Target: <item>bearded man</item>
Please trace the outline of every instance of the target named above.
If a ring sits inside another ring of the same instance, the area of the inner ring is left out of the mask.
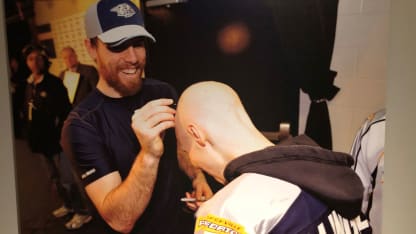
[[[92,5],[86,12],[85,23],[87,38],[84,43],[90,55],[96,63],[99,77],[96,89],[70,113],[63,130],[62,143],[65,152],[76,164],[79,176],[89,197],[103,220],[115,231],[123,233],[162,234],[193,233],[193,215],[183,211],[180,199],[191,185],[180,169],[176,155],[174,132],[170,130],[174,125],[175,109],[170,106],[178,99],[174,88],[168,84],[154,79],[142,78],[146,62],[146,42],[152,43],[156,40],[144,27],[140,11],[130,0],[102,0]],[[212,194],[201,171],[191,167],[191,163],[184,162],[186,173],[193,180],[192,185],[196,194],[209,198]],[[171,141],[173,147],[168,146]]]

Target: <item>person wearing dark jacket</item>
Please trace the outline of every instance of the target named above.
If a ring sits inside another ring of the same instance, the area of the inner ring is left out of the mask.
[[[60,136],[63,123],[71,109],[71,105],[68,97],[67,90],[60,79],[48,72],[50,64],[47,52],[43,47],[35,44],[29,44],[23,50],[23,54],[27,65],[31,73],[27,80],[25,95],[25,114],[27,122],[27,139],[32,152],[44,154],[50,175],[50,179],[54,182],[60,197],[66,202],[70,196],[66,191],[65,187],[62,182],[63,170],[60,166],[62,159],[66,159],[62,155],[62,150],[60,144]]]
[[[258,131],[247,114],[236,92],[230,87],[222,83],[209,81],[193,84],[183,92],[178,102],[175,120],[175,130],[178,141],[178,150],[187,155],[194,166],[201,168],[225,186],[206,202],[198,201],[187,206],[199,206],[196,215],[195,233],[248,233],[252,234],[275,233],[371,233],[372,231],[367,219],[360,212],[363,188],[360,179],[350,167],[354,160],[350,155],[321,148],[307,136],[301,135],[275,145]],[[188,199],[192,198],[192,194],[187,194]]]
[[[76,52],[73,48],[68,46],[63,48],[61,52],[61,56],[65,64],[66,69],[61,72],[59,76],[65,83],[65,78],[71,76],[67,74],[74,74],[78,79],[73,91],[73,95],[72,106],[74,107],[78,105],[96,86],[98,81],[98,74],[97,69],[93,66],[85,64],[80,63],[78,59]]]
[[[91,222],[93,212],[89,208],[89,203],[82,187],[74,176],[75,171],[68,157],[64,155],[63,156],[60,161],[61,178],[62,183],[68,197],[63,201],[63,205],[53,211],[53,215],[58,218],[64,217],[71,214],[72,218],[64,224],[68,230],[80,229],[85,223]],[[59,77],[67,88],[72,108],[76,107],[82,100],[89,95],[92,90],[94,90],[98,80],[98,72],[94,66],[83,64],[79,62],[76,52],[72,47],[68,46],[61,49],[61,56],[65,64],[66,68],[60,73]]]
[[[26,109],[25,113],[28,124],[28,140],[32,151],[38,153],[42,153],[49,159],[62,151],[60,145],[60,135],[63,124],[72,106],[69,101],[67,91],[61,80],[57,77],[48,72],[50,65],[46,51],[42,46],[29,44],[23,50],[23,54],[26,60],[26,63],[31,73],[27,80],[27,84],[25,92],[25,101]]]

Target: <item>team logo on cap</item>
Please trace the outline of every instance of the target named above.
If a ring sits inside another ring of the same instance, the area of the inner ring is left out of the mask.
[[[118,13],[117,14],[117,16],[128,18],[136,14],[135,10],[129,5],[127,3],[123,3],[114,7],[109,11],[114,12]]]

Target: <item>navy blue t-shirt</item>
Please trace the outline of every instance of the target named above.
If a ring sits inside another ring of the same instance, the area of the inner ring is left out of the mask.
[[[141,91],[133,96],[121,98],[109,98],[96,89],[70,113],[64,125],[62,139],[62,144],[64,151],[76,164],[79,177],[85,186],[94,181],[114,171],[119,171],[123,181],[127,176],[140,149],[140,145],[131,127],[131,118],[135,110],[141,107],[151,100],[162,98],[169,98],[177,100],[177,95],[174,89],[166,83],[151,79],[144,79]],[[137,222],[133,233],[145,234],[149,233],[172,234],[193,232],[193,216],[182,211],[183,206],[179,200],[189,188],[189,180],[179,168],[176,155],[176,149],[173,129],[169,129],[165,136],[165,151],[160,161],[157,178],[151,200],[144,213]]]

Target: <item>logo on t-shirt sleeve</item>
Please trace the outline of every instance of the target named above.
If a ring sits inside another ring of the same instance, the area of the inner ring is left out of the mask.
[[[95,170],[97,169],[93,168],[89,170],[81,175],[81,179],[84,179],[93,174],[97,171]]]
[[[198,234],[247,234],[244,227],[241,225],[237,223],[227,219],[215,216],[210,214],[210,215],[198,217],[195,226],[195,233]]]

